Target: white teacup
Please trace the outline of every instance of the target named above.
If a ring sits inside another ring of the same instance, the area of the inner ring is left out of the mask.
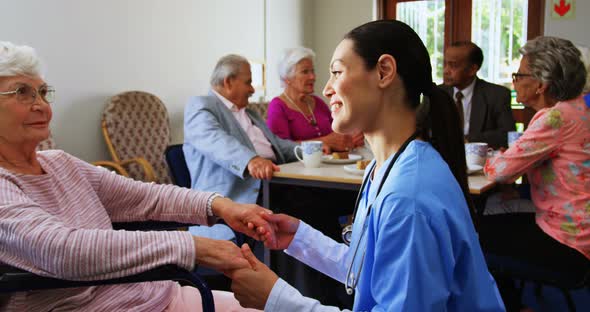
[[[303,163],[305,167],[312,168],[316,168],[320,166],[322,153],[322,141],[303,141],[300,146],[296,146],[294,149],[294,153],[297,158]],[[299,156],[298,150],[301,150],[302,157]]]
[[[484,166],[488,152],[488,144],[483,142],[475,142],[471,143],[465,143],[465,152],[467,165]]]
[[[516,141],[521,137],[523,133],[521,132],[515,131],[511,131],[507,133],[507,141],[509,148],[513,146]]]

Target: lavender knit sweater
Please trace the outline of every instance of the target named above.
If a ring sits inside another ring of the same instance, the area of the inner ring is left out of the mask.
[[[42,275],[73,280],[92,280],[114,278],[135,274],[165,264],[176,264],[187,269],[192,269],[195,261],[194,241],[188,232],[144,232],[116,231],[112,229],[112,222],[155,220],[207,224],[206,203],[211,193],[193,191],[169,185],[158,185],[139,182],[114,174],[104,169],[90,165],[62,151],[37,152],[38,159],[46,174],[40,175],[22,175],[0,168],[0,262]],[[154,282],[148,283],[37,291],[0,295],[0,311],[163,311],[172,299],[174,282]]]

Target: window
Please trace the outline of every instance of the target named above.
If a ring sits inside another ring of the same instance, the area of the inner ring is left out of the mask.
[[[485,52],[484,62],[477,76],[489,81],[511,87],[511,73],[516,72],[519,66],[520,56],[518,49],[527,42],[527,20],[528,0],[502,0],[498,1],[478,0],[473,0],[472,5],[472,23],[471,40],[479,46]]]
[[[397,14],[396,18],[411,26],[417,33],[425,44],[431,57],[432,67],[432,76],[436,83],[442,83],[444,44],[445,10],[445,0],[429,0],[427,1],[405,2],[397,4],[396,10]]]

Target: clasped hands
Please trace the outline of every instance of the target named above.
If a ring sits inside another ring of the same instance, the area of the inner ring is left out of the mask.
[[[199,237],[194,237],[197,262],[201,265],[221,271],[232,280],[232,290],[242,306],[254,308],[263,309],[272,288],[279,277],[255,257],[248,245],[244,244],[241,248],[229,241],[222,241]],[[224,219],[227,224],[233,229],[263,242],[268,249],[286,249],[290,244],[299,225],[298,219],[282,214],[273,214],[268,210],[253,204],[242,204],[236,203],[226,198],[216,198],[212,204],[213,213],[217,216]]]

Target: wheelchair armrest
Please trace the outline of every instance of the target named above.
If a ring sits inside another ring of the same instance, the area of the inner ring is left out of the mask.
[[[188,283],[198,288],[201,294],[203,305],[203,311],[214,311],[214,305],[212,292],[196,273],[190,272],[175,265],[166,265],[134,275],[120,278],[104,280],[88,281],[78,281],[64,280],[41,276],[25,271],[6,265],[0,265],[0,293],[18,292],[36,290],[64,288],[70,288],[129,283],[137,283],[155,281],[172,280],[180,282]]]

